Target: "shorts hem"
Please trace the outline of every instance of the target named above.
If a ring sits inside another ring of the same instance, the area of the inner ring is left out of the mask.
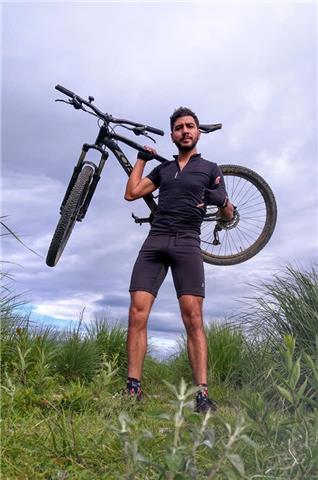
[[[145,292],[152,294],[156,299],[158,292],[151,291],[151,290],[147,288],[137,287],[132,287],[134,288],[130,288],[129,291],[130,292],[142,291]]]
[[[177,295],[178,300],[182,295],[187,295],[198,296],[204,298],[205,298],[205,293],[200,292],[199,294],[199,292],[187,291],[181,291],[183,292],[178,292]]]

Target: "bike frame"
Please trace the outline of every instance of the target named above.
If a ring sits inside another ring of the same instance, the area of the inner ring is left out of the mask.
[[[134,149],[138,151],[146,151],[142,146],[134,141],[116,133],[110,132],[107,124],[105,121],[99,131],[98,135],[94,144],[84,144],[77,163],[75,167],[60,208],[61,212],[75,183],[78,176],[84,165],[88,165],[92,167],[94,172],[89,189],[77,216],[77,221],[82,221],[86,213],[91,200],[101,176],[101,174],[109,155],[106,148],[110,150],[116,158],[128,176],[132,173],[133,167],[122,150],[116,142],[122,142]],[[152,213],[149,218],[140,218],[133,216],[136,223],[150,223],[152,216],[155,212],[157,207],[153,194],[151,193],[142,197]],[[98,165],[92,162],[85,160],[87,153],[90,149],[98,150],[101,154],[100,160]],[[217,217],[217,213],[205,214],[204,221],[216,221]],[[169,160],[156,154],[154,158],[163,163]]]
[[[83,111],[99,119],[98,124],[99,131],[94,144],[84,144],[61,205],[61,215],[53,236],[48,252],[46,262],[48,266],[55,266],[59,259],[69,238],[76,221],[80,221],[84,218],[109,155],[109,151],[113,154],[129,177],[134,169],[119,144],[121,142],[134,150],[149,153],[144,147],[130,139],[114,132],[117,125],[133,132],[137,136],[142,135],[154,140],[149,134],[164,136],[164,132],[157,128],[125,119],[116,118],[109,114],[101,111],[94,104],[94,98],[90,95],[87,101],[75,93],[57,84],[54,88],[69,98],[56,100]],[[238,179],[234,186],[234,179],[231,188],[231,195],[239,206],[234,208],[234,214],[231,221],[226,221],[221,218],[217,207],[207,207],[203,219],[205,223],[201,237],[202,242],[208,245],[209,250],[202,250],[203,260],[214,265],[233,265],[251,258],[263,248],[270,238],[275,227],[277,212],[275,197],[269,186],[263,178],[255,172],[247,168],[236,165],[222,165],[221,171],[230,178]],[[151,213],[147,218],[139,218],[132,214],[135,222],[141,224],[146,222],[151,224],[157,207],[157,196],[151,193],[142,198],[149,208]],[[219,124],[199,124],[199,130],[203,133],[210,133],[223,127],[220,122]],[[86,159],[87,153],[91,149],[97,150],[101,156],[99,162],[95,163]],[[169,161],[157,154],[152,157],[161,162]],[[248,203],[257,210],[248,210]],[[206,223],[215,222],[214,228]],[[224,233],[220,239],[219,234],[223,229]],[[236,190],[242,179],[238,193]],[[218,250],[213,250],[215,246],[219,246]],[[245,214],[252,213],[251,218]],[[242,206],[242,217],[239,215]],[[234,229],[233,236],[229,231]],[[221,250],[223,242],[225,247]]]

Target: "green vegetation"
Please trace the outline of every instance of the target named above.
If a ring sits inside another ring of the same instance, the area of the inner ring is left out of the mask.
[[[183,340],[175,357],[162,363],[147,355],[143,383],[146,400],[139,402],[127,398],[123,390],[127,366],[125,349],[126,333],[122,326],[111,326],[103,316],[87,324],[80,320],[77,327],[62,332],[50,327],[39,327],[32,324],[27,316],[23,317],[16,308],[20,301],[5,290],[1,299],[2,327],[1,331],[2,479],[48,479],[52,480],[89,479],[218,479],[285,479],[318,480],[318,278],[315,271],[304,272],[288,267],[250,301],[250,309],[229,324],[210,324],[207,329],[209,352],[209,386],[211,395],[219,405],[218,412],[204,416],[193,412],[194,390]]]

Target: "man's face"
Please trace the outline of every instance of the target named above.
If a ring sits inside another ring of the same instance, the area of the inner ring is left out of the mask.
[[[200,132],[192,116],[184,116],[179,118],[175,121],[171,135],[172,140],[176,145],[180,152],[184,152],[192,150],[196,145],[200,137]]]

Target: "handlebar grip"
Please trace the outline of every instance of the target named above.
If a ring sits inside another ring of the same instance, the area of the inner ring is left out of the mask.
[[[164,136],[164,131],[163,131],[159,129],[148,126],[147,125],[146,129],[148,132],[156,134],[162,136]]]
[[[60,85],[57,85],[56,84],[55,89],[68,96],[72,98],[75,96],[75,93],[71,91]]]

